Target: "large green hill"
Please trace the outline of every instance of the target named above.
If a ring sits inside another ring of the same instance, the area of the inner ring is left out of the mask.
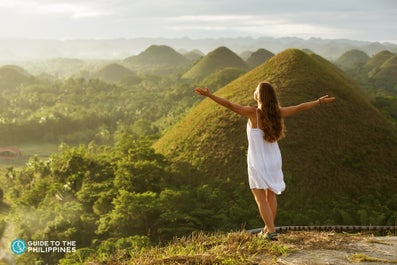
[[[315,99],[325,94],[337,97],[336,101],[330,105],[320,106],[286,119],[287,137],[280,141],[287,190],[280,198],[280,206],[279,223],[293,224],[314,223],[372,223],[393,222],[392,209],[397,210],[395,205],[397,180],[397,135],[395,130],[371,104],[362,90],[338,68],[323,58],[314,54],[307,54],[299,50],[289,49],[278,54],[260,66],[220,89],[217,94],[239,104],[253,105],[253,91],[260,81],[266,80],[276,85],[281,104],[285,106]],[[206,99],[196,107],[178,124],[164,135],[153,147],[173,160],[187,162],[197,167],[204,182],[224,182],[225,189],[232,187],[237,183],[247,183],[246,162],[246,152],[247,144],[245,128],[247,120],[219,106],[210,100]],[[248,190],[246,196],[250,196]]]
[[[248,70],[248,65],[239,56],[229,49],[225,47],[219,47],[200,59],[194,66],[183,75],[183,78],[189,79],[193,79],[204,78],[217,71],[227,67],[231,68],[235,68],[243,70]]]

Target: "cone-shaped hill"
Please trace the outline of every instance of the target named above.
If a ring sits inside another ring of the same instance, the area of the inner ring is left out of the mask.
[[[316,99],[323,95],[328,94],[337,98],[332,104],[316,107],[286,119],[286,138],[279,141],[283,159],[283,167],[287,188],[280,200],[279,224],[316,223],[347,223],[356,221],[360,214],[365,214],[388,201],[392,206],[391,198],[397,199],[396,193],[397,181],[397,135],[395,130],[371,104],[362,90],[336,66],[319,56],[294,49],[288,49],[276,55],[265,63],[230,83],[215,93],[220,96],[242,105],[254,105],[253,92],[259,82],[266,80],[276,85],[281,105],[286,106]],[[250,196],[247,180],[246,159],[247,142],[245,129],[247,120],[218,105],[209,99],[204,99],[201,103],[191,110],[183,120],[176,125],[154,144],[154,148],[175,161],[187,162],[200,169],[202,182],[224,181],[226,186],[244,182],[247,186],[246,196]],[[316,208],[315,220],[304,215]],[[382,216],[388,221],[396,217]],[[363,202],[372,204],[363,206]]]
[[[366,71],[369,75],[370,78],[372,75],[378,71],[382,64],[383,64],[389,59],[395,55],[396,54],[392,53],[389,51],[388,51],[385,50],[378,53],[371,57],[371,58],[364,66],[364,71]]]
[[[362,66],[367,63],[370,59],[370,57],[364,52],[360,50],[354,49],[346,52],[341,55],[335,62],[335,64],[344,70],[350,70]]]
[[[382,79],[387,80],[395,84],[397,83],[397,56],[396,54],[390,58],[383,63],[380,67],[379,71],[373,76],[373,78],[378,79]]]
[[[186,67],[190,65],[190,61],[185,57],[181,54],[176,51],[172,48],[168,46],[162,45],[152,45],[144,51],[137,55],[126,58],[124,62],[128,67],[135,71],[144,72],[148,72],[158,74],[168,74],[176,69]]]
[[[117,82],[125,80],[134,81],[133,83],[136,83],[140,81],[139,77],[132,71],[125,67],[119,64],[114,63],[105,66],[97,71],[94,75],[96,77],[109,82]]]
[[[182,77],[188,79],[195,79],[208,77],[211,74],[219,70],[227,67],[231,68],[235,68],[247,71],[249,67],[243,60],[243,59],[229,49],[225,47],[219,47],[200,59],[190,70],[185,73]]]
[[[267,50],[262,48],[263,49],[258,49],[256,52],[252,53],[248,59],[247,58],[246,63],[251,67],[249,68],[254,68],[262,64],[267,60],[274,56],[275,55],[271,52]]]

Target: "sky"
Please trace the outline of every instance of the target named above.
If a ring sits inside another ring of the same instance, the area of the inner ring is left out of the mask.
[[[0,0],[0,38],[40,38],[63,39],[107,39],[148,37],[181,38],[187,37],[194,39],[210,38],[263,37],[297,37],[305,39],[313,37],[327,39],[344,39],[387,42],[397,43],[397,0],[272,0],[84,0]]]

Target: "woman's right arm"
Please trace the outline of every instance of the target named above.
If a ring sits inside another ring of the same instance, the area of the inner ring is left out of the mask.
[[[231,102],[226,99],[217,96],[211,93],[208,88],[203,89],[201,88],[196,88],[195,91],[198,94],[208,97],[220,105],[228,109],[229,109],[238,114],[246,117],[250,117],[255,114],[255,108],[247,106],[242,106]]]

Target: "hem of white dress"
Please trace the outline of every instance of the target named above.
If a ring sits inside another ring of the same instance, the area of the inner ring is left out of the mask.
[[[280,191],[276,191],[273,189],[269,187],[250,187],[251,191],[253,189],[258,189],[265,190],[269,189],[270,190],[276,194],[278,195],[283,194],[281,193],[285,190]]]

